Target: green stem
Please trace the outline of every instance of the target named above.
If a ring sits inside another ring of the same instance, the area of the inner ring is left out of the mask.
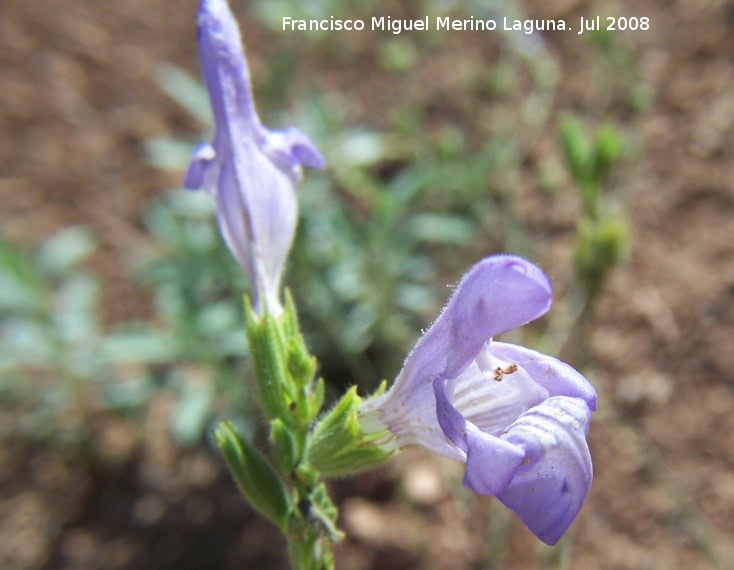
[[[290,562],[293,570],[330,570],[334,568],[332,546],[342,536],[336,527],[337,510],[328,495],[319,473],[309,466],[305,456],[312,424],[320,413],[323,397],[323,383],[315,380],[316,363],[308,351],[301,335],[294,305],[289,297],[283,313],[277,316],[256,314],[247,302],[246,307],[247,332],[261,403],[270,422],[270,461],[276,468],[272,475],[287,492],[288,510],[287,520],[281,527],[287,539]],[[256,474],[246,485],[255,488],[258,483]],[[250,502],[257,498],[250,492]],[[266,472],[263,465],[258,473]]]

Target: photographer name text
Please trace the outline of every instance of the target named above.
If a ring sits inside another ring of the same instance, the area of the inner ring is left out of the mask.
[[[361,31],[365,30],[378,31],[387,31],[397,34],[414,31],[477,31],[484,32],[501,31],[531,34],[536,31],[549,32],[557,31],[582,33],[597,31],[646,31],[650,29],[650,17],[580,17],[579,23],[572,26],[562,19],[517,19],[504,17],[500,20],[475,18],[457,19],[446,17],[436,17],[433,29],[428,16],[421,19],[396,19],[389,16],[373,17],[367,21],[360,19],[340,19],[332,17],[325,19],[297,19],[287,16],[282,18],[282,31]]]

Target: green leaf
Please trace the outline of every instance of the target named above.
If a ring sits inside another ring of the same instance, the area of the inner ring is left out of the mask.
[[[238,434],[231,422],[221,422],[215,433],[216,441],[241,492],[248,501],[256,510],[276,524],[285,532],[287,520],[291,509],[287,495],[277,473],[255,448]]]
[[[213,391],[210,383],[200,382],[188,382],[184,385],[172,418],[171,430],[176,442],[184,446],[189,446],[198,442],[203,434],[211,409],[211,404],[213,397]]]

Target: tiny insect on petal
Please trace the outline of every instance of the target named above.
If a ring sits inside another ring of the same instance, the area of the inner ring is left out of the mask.
[[[494,370],[495,374],[494,380],[498,381],[502,381],[503,377],[507,374],[511,374],[517,371],[519,367],[513,363],[504,368],[498,367]]]

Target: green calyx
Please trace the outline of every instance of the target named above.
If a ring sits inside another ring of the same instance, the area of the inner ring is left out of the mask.
[[[272,455],[278,469],[285,477],[289,477],[296,469],[301,459],[303,451],[301,442],[298,440],[297,435],[291,432],[280,419],[271,420],[270,429],[270,440],[272,448]]]
[[[391,457],[393,451],[387,451],[378,445],[378,440],[384,439],[385,432],[365,434],[359,420],[358,408],[363,399],[357,395],[356,387],[352,387],[332,409],[319,421],[309,437],[306,452],[306,460],[309,466],[324,475],[341,475],[358,472],[382,464]]]
[[[322,379],[314,381],[316,366],[315,358],[311,356],[299,331],[295,307],[289,296],[284,311],[277,317],[266,312],[262,315],[257,315],[247,299],[245,309],[247,334],[257,381],[258,391],[264,409],[269,419],[278,418],[289,427],[300,431],[305,430],[318,415],[323,404],[324,388]]]

